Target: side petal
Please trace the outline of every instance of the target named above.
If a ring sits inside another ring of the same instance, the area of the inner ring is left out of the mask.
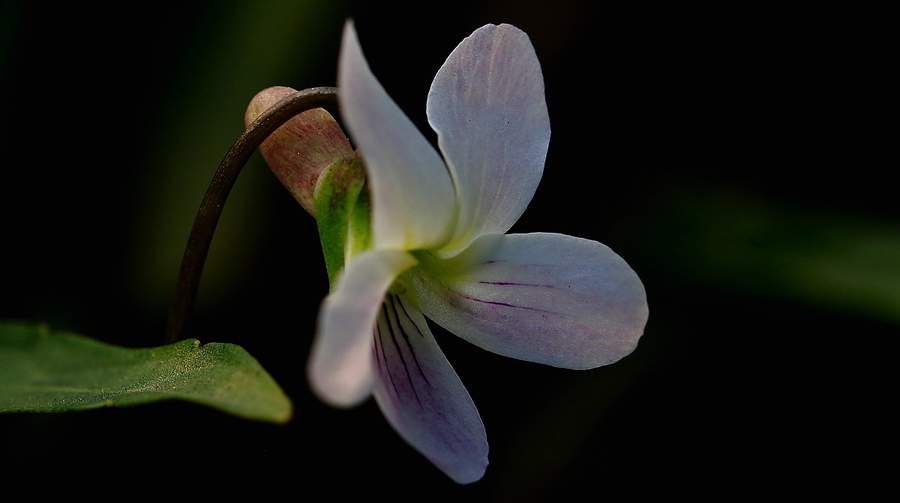
[[[416,263],[415,259],[407,253],[393,250],[369,250],[358,255],[348,262],[337,279],[333,290],[324,300],[320,311],[316,336],[312,346],[308,370],[308,376],[312,390],[325,402],[333,406],[348,407],[356,405],[369,396],[374,379],[372,352],[373,342],[373,332],[378,312],[388,289],[399,274]]]
[[[607,247],[597,242],[558,234],[485,235],[462,254],[436,268],[428,263],[411,271],[419,300],[425,314],[453,333],[485,349],[506,356],[565,368],[586,369],[613,363],[630,353],[635,348],[647,321],[648,313],[645,290],[639,278],[624,260]]]
[[[379,377],[373,391],[376,400],[388,421],[404,439],[456,482],[464,484],[479,480],[484,474],[487,464],[488,447],[483,424],[470,396],[435,341],[422,314],[409,300],[391,294],[385,301],[376,327],[375,350],[376,371]]]
[[[427,249],[442,245],[449,238],[456,211],[456,198],[450,176],[445,165],[435,150],[416,127],[388,95],[371,72],[361,50],[353,25],[348,22],[345,26],[339,61],[338,83],[342,117],[365,163],[372,202],[372,227],[373,243],[376,248],[413,249]]]
[[[524,32],[510,25],[486,25],[461,42],[437,73],[428,95],[427,106],[428,120],[438,135],[438,143],[455,183],[460,204],[460,214],[449,254],[462,249],[481,235],[506,232],[518,219],[531,199],[541,178],[549,143],[550,127],[540,64],[528,37]]]

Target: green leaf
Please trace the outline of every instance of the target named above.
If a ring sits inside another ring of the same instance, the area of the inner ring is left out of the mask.
[[[287,422],[292,414],[292,403],[277,384],[258,362],[242,348],[232,344],[212,343],[201,346],[198,340],[186,340],[171,345],[152,348],[134,349],[115,346],[71,333],[51,333],[43,326],[33,324],[0,322],[0,412],[63,412],[111,406],[124,406],[169,399],[181,399],[213,407],[244,418],[281,423]]]

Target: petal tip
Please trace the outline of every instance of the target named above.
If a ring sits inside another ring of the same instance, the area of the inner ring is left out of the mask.
[[[364,375],[365,371],[361,372],[358,368],[351,371],[335,372],[317,363],[315,357],[310,363],[308,370],[308,379],[311,391],[324,403],[332,407],[345,409],[352,408],[359,405],[367,399],[371,393],[373,377],[366,379]]]

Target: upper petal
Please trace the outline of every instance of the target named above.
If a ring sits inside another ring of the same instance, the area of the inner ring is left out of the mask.
[[[438,135],[439,146],[455,183],[460,206],[458,223],[449,253],[462,249],[481,235],[506,232],[518,219],[531,199],[541,178],[550,138],[550,128],[540,64],[527,35],[512,25],[485,25],[462,41],[451,54],[437,74],[429,92],[427,103],[428,120]]]
[[[341,112],[352,139],[358,147],[367,170],[369,187],[372,199],[372,229],[374,246],[379,248],[412,249],[426,249],[441,245],[448,239],[456,214],[456,198],[450,176],[444,163],[433,147],[384,90],[371,72],[361,50],[353,25],[349,21],[345,27],[339,62],[338,84]]]
[[[386,418],[398,433],[411,445],[458,483],[471,483],[481,478],[486,470],[488,447],[484,426],[471,398],[434,339],[421,312],[407,299],[401,296],[388,295],[376,326],[375,358],[378,377],[373,393]]]
[[[399,274],[416,263],[415,259],[407,253],[393,250],[369,250],[356,256],[346,264],[342,273],[338,276],[333,290],[325,299],[320,310],[316,337],[312,346],[308,371],[311,388],[324,401],[335,406],[349,407],[357,404],[368,397],[374,380],[372,350],[375,321],[387,290]]]
[[[648,314],[645,290],[639,278],[624,260],[607,247],[597,242],[558,234],[484,235],[462,254],[443,265],[446,269],[460,271],[456,274],[441,274],[425,265],[412,270],[419,301],[425,314],[453,333],[490,351],[507,356],[566,368],[585,369],[613,363],[631,352],[636,346],[645,326]]]

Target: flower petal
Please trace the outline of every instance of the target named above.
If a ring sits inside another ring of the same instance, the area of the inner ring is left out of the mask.
[[[389,422],[404,439],[459,484],[469,483],[480,479],[486,470],[488,448],[484,426],[470,396],[435,341],[421,312],[407,298],[390,295],[386,299],[376,327],[375,356],[378,378],[373,391],[376,400]]]
[[[481,235],[506,232],[518,219],[531,199],[542,175],[550,137],[550,128],[540,65],[527,34],[510,25],[486,25],[461,42],[438,72],[429,92],[427,103],[428,120],[438,135],[439,146],[453,177],[460,205],[460,213],[450,255],[455,250],[461,250]]]
[[[410,120],[387,94],[371,72],[361,50],[353,25],[348,22],[345,26],[339,62],[338,84],[342,116],[353,140],[357,145],[366,167],[372,202],[372,229],[374,246],[378,248],[413,249],[428,249],[445,243],[449,238],[456,211],[456,198],[450,176],[445,165],[435,150]]]
[[[377,314],[384,299],[385,293],[399,274],[417,262],[409,253],[392,250],[369,250],[358,255],[348,262],[335,283],[334,289],[325,299],[320,310],[316,337],[312,347],[308,371],[311,388],[325,402],[335,406],[348,407],[356,405],[369,396],[374,379],[372,355],[373,333]]]
[[[647,320],[648,310],[644,288],[639,278],[624,260],[604,245],[593,241],[557,234],[484,235],[462,254],[442,265],[462,271],[455,275],[443,277],[426,263],[411,271],[420,304],[425,314],[453,333],[485,349],[506,356],[565,368],[586,369],[613,363],[630,353],[636,346]]]
[[[276,176],[308,213],[315,216],[315,205],[314,194],[316,183],[321,172],[333,163],[354,157],[354,153],[346,136],[332,116],[325,109],[317,108],[302,113],[292,118],[279,128],[262,143],[259,149],[268,164]],[[252,121],[283,98],[296,92],[293,88],[282,87],[272,87],[259,92],[251,101],[245,113],[245,126],[249,126]]]

